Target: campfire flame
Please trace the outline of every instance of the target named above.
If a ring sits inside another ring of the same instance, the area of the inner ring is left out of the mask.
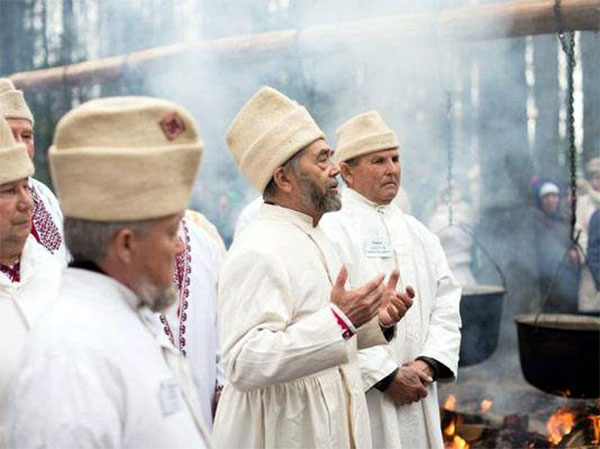
[[[455,435],[451,444],[445,444],[445,449],[469,449],[469,444],[463,439],[459,436]]]
[[[443,431],[445,443],[444,444],[445,449],[469,449],[469,444],[462,438],[456,434],[456,423],[455,418],[453,418],[448,425]]]
[[[456,429],[455,421],[456,420],[452,419],[449,425],[443,430],[443,434],[449,437],[451,437],[455,435]]]
[[[482,414],[486,414],[491,408],[493,404],[493,401],[490,399],[486,399],[488,398],[481,400],[481,408]]]
[[[600,444],[600,415],[591,415],[587,418],[592,421],[593,425],[593,426],[594,435],[592,444],[596,445]]]
[[[558,445],[564,436],[570,433],[575,423],[575,415],[572,413],[560,407],[555,414],[551,415],[547,423],[548,439],[553,445]]]
[[[443,403],[443,408],[449,411],[454,411],[456,406],[456,397],[453,395],[449,395],[445,400],[444,405]]]

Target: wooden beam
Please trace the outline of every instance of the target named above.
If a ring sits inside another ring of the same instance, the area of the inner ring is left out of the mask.
[[[160,67],[177,58],[204,55],[223,59],[252,58],[258,60],[277,54],[300,52],[304,54],[339,51],[347,46],[359,43],[374,44],[400,40],[430,38],[457,41],[473,41],[529,35],[557,33],[554,11],[554,0],[522,0],[503,3],[468,6],[444,10],[434,13],[399,15],[364,21],[347,23],[335,26],[323,26],[308,28],[304,30],[285,30],[268,32],[245,36],[158,47],[142,51],[64,66],[14,74],[9,78],[20,88],[26,90],[43,90],[63,85],[92,85],[96,83],[117,80],[130,71],[140,72]],[[600,0],[560,0],[564,31],[587,30],[600,31]]]

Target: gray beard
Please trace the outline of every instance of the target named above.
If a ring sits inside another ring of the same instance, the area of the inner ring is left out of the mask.
[[[145,305],[154,312],[162,312],[177,301],[178,297],[178,290],[172,285],[166,288],[157,287],[145,276],[140,282],[137,288],[137,294],[143,305]]]
[[[334,194],[329,188],[334,182],[333,180],[326,185],[325,189],[322,188],[311,179],[302,174],[299,178],[300,192],[300,199],[303,204],[317,212],[323,214],[329,212],[336,211],[341,209],[341,200],[338,194]]]

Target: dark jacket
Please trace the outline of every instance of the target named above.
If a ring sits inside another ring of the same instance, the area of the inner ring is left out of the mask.
[[[589,267],[593,277],[597,290],[600,290],[600,208],[591,217],[588,230],[588,243],[587,254]]]

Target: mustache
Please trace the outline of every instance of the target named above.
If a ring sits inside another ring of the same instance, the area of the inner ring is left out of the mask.
[[[335,179],[331,179],[333,180],[329,180],[326,185],[327,188],[337,188],[339,184],[339,182]]]

